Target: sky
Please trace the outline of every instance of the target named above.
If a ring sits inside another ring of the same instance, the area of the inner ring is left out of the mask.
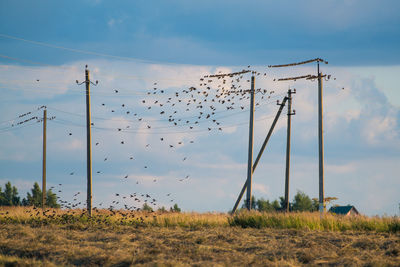
[[[10,126],[20,121],[19,115],[31,111],[33,116],[42,116],[42,104],[47,106],[48,117],[57,117],[47,123],[47,182],[63,199],[70,200],[78,192],[77,202],[84,202],[86,189],[86,142],[84,85],[78,86],[75,81],[84,81],[85,64],[89,68],[92,81],[99,80],[98,86],[91,86],[93,166],[93,205],[109,206],[114,201],[131,205],[124,197],[132,193],[148,194],[157,199],[159,206],[169,206],[176,203],[186,211],[230,211],[246,178],[247,166],[249,103],[247,99],[238,100],[233,111],[220,106],[215,116],[223,131],[206,121],[192,127],[174,127],[163,117],[154,101],[165,102],[177,92],[198,86],[203,75],[240,71],[248,67],[263,74],[255,78],[255,87],[268,90],[266,96],[256,94],[254,156],[256,156],[277,111],[276,100],[282,100],[288,88],[297,88],[292,102],[297,115],[292,116],[290,201],[299,190],[313,198],[318,196],[317,81],[278,82],[273,79],[316,73],[316,63],[288,68],[268,68],[267,65],[291,63],[319,57],[329,61],[321,66],[322,72],[331,75],[331,79],[323,82],[325,169],[325,196],[339,198],[334,204],[353,205],[364,215],[399,215],[400,191],[400,92],[396,79],[400,71],[400,3],[396,1],[349,0],[345,1],[110,1],[93,0],[56,2],[52,1],[4,1],[0,1],[0,112],[0,186],[9,181],[18,187],[23,198],[36,180],[41,183],[42,161],[42,124],[33,120],[23,125]],[[253,177],[253,192],[256,197],[272,200],[284,195],[287,112],[285,108]],[[178,115],[182,118],[193,120],[197,114],[180,107]],[[249,88],[248,73],[241,83],[242,88]],[[164,96],[146,93],[165,90]],[[216,92],[218,80],[209,89]]]

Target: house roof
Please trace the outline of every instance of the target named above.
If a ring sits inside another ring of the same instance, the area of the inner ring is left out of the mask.
[[[350,210],[354,208],[354,209],[357,214],[358,212],[355,208],[354,206],[349,205],[347,206],[339,206],[331,207],[329,211],[330,212],[338,214],[341,214],[346,215]]]

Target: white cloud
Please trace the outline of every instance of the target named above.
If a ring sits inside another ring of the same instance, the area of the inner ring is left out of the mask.
[[[353,172],[357,169],[353,161],[352,163],[337,165],[339,164],[325,164],[325,168],[326,172],[330,173],[339,174],[348,174]]]
[[[269,187],[262,184],[256,183],[254,183],[253,186],[253,188],[255,192],[259,192],[263,194],[268,195],[270,194],[269,189]]]
[[[110,19],[107,24],[108,24],[109,27],[111,27],[115,24],[115,20],[114,19]]]

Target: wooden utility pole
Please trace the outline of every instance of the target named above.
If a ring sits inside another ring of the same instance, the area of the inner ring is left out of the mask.
[[[280,106],[280,107],[276,115],[269,131],[260,150],[256,159],[253,165],[253,170],[252,168],[253,174],[262,155],[271,136],[273,132],[275,126],[278,120],[287,100],[287,96],[286,98],[285,96],[281,104],[278,100],[276,104]],[[247,180],[246,180],[238,197],[232,210],[232,214],[235,213],[247,187]]]
[[[86,115],[87,127],[86,125],[87,131],[87,207],[88,215],[91,216],[92,214],[92,173],[91,152],[91,126],[90,105],[90,82],[89,71],[86,67],[85,72],[86,96]]]
[[[252,195],[252,185],[253,163],[253,147],[254,125],[254,93],[255,95],[254,89],[255,77],[256,76],[252,75],[251,80],[250,111],[249,135],[248,157],[248,161],[247,180],[247,200],[246,198],[247,205],[247,209],[251,211],[252,201],[251,197]]]
[[[323,101],[322,103],[323,93],[322,78],[323,76],[319,68],[319,60],[318,63],[317,67],[318,75],[318,129],[319,151],[319,210],[321,214],[324,213],[325,209],[324,196],[324,155],[323,132]]]
[[[47,115],[47,111],[48,110],[44,109],[43,114],[43,150],[42,169],[42,209],[44,209],[46,205],[46,139]]]
[[[288,91],[288,108],[287,117],[288,115],[287,122],[287,137],[286,158],[286,162],[285,183],[285,207],[286,212],[290,212],[289,195],[289,186],[290,166],[290,148],[291,142],[290,144],[291,134],[291,116],[295,114],[295,112],[292,113],[291,107],[292,101],[292,96],[295,92],[295,89],[293,92],[290,88]]]

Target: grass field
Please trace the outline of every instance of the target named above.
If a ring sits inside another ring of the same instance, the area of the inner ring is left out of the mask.
[[[90,219],[79,210],[69,211],[49,210],[43,215],[41,211],[30,208],[0,208],[0,265],[40,265],[127,266],[131,265],[160,266],[182,266],[189,265],[212,266],[244,266],[248,265],[271,266],[324,265],[400,266],[400,222],[398,218],[371,218],[363,217],[347,218],[328,215],[320,218],[319,214],[304,213],[286,214],[272,214],[253,212],[244,212],[234,216],[218,213],[162,213],[96,211]]]

